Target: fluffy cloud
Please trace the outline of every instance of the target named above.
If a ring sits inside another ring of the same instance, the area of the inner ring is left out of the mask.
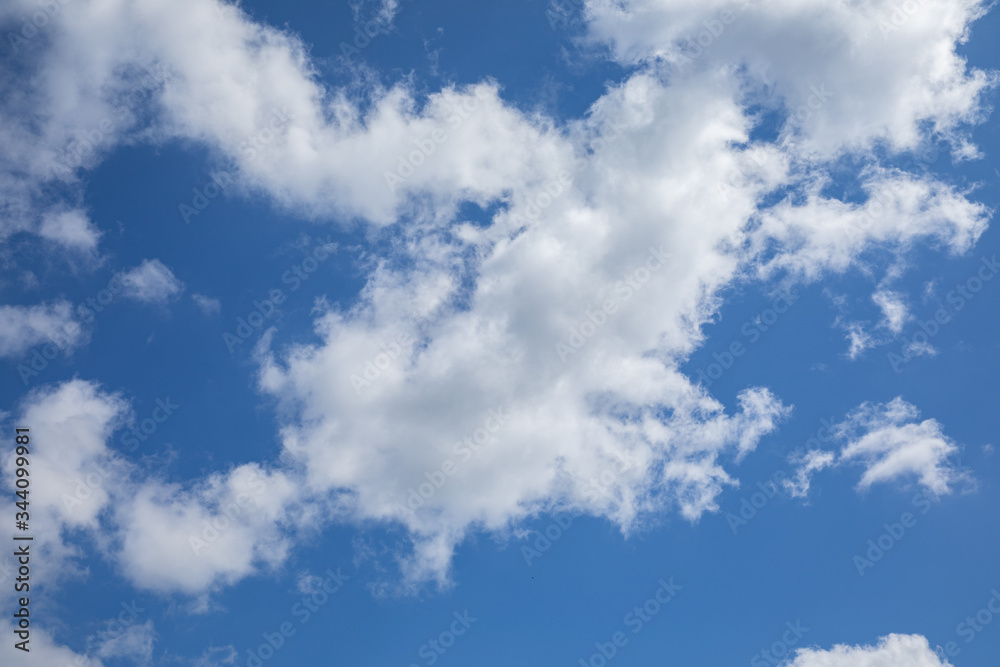
[[[74,379],[55,388],[44,388],[29,394],[22,406],[19,423],[31,425],[31,497],[35,542],[42,556],[32,567],[39,570],[40,580],[55,582],[68,574],[78,572],[76,561],[81,552],[80,547],[65,538],[66,533],[75,529],[96,529],[99,525],[99,517],[110,501],[109,486],[122,472],[108,451],[106,442],[116,427],[123,424],[128,406],[120,396],[102,393],[95,385]],[[6,487],[14,489],[15,451],[3,458],[3,477]]]
[[[157,259],[150,260],[146,259],[140,265],[121,274],[122,296],[143,302],[156,303],[162,303],[182,292],[184,287],[183,283],[176,278],[170,269]]]
[[[848,414],[844,420],[832,426],[828,439],[845,443],[837,453],[819,450],[793,455],[790,460],[797,466],[796,478],[785,483],[793,496],[803,497],[807,495],[812,474],[827,467],[849,464],[864,466],[864,471],[857,487],[859,491],[867,491],[873,484],[915,480],[934,496],[950,493],[958,483],[971,481],[967,473],[957,468],[951,457],[959,451],[958,445],[944,434],[942,425],[934,419],[919,420],[918,409],[900,396],[885,404],[864,403]]]
[[[784,667],[949,667],[951,663],[938,657],[930,647],[926,637],[915,635],[891,634],[879,639],[878,644],[873,646],[856,646],[836,645],[831,650],[812,649],[800,649],[793,660],[782,663]]]
[[[930,122],[937,133],[947,134],[962,122],[980,116],[979,96],[990,81],[984,72],[967,73],[964,61],[956,53],[956,45],[966,38],[969,24],[984,13],[983,3],[973,0],[921,2],[917,11],[898,20],[898,6],[890,0],[868,0],[846,3],[835,0],[780,0],[772,2],[752,2],[748,0],[635,0],[625,5],[614,0],[586,0],[591,38],[609,44],[615,57],[623,63],[661,62],[680,72],[705,74],[721,66],[742,65],[752,79],[773,88],[790,114],[780,141],[798,144],[804,154],[821,159],[871,146],[873,141],[884,141],[894,150],[915,148],[926,138],[921,125]]]
[[[67,576],[86,574],[77,565],[85,535],[91,537],[139,588],[166,591],[177,590],[197,594],[246,576],[261,566],[280,564],[288,548],[281,526],[296,527],[285,515],[296,496],[296,487],[284,473],[267,471],[252,463],[182,486],[143,476],[136,467],[107,446],[114,432],[131,418],[131,409],[123,397],[103,391],[96,383],[76,380],[34,391],[22,403],[19,423],[31,425],[32,514],[45,519],[35,522],[35,542],[43,556],[35,566],[41,580],[54,583]],[[14,452],[3,459],[4,486],[14,489]],[[311,520],[310,512],[297,512],[303,522]]]
[[[940,423],[933,419],[918,422],[919,412],[913,405],[898,397],[886,404],[864,404],[850,414],[840,426],[840,433],[849,440],[840,453],[840,461],[864,464],[865,470],[859,483],[859,489],[868,489],[871,485],[903,478],[915,477],[929,491],[935,494],[949,493],[955,484],[966,477],[949,461],[949,457],[958,452],[958,446],[944,434]]]
[[[60,244],[70,249],[89,254],[95,252],[100,238],[100,234],[84,212],[79,210],[66,210],[62,211],[51,211],[43,216],[39,230],[39,235],[46,239]]]
[[[254,465],[245,465],[197,482],[190,488],[148,480],[132,487],[130,499],[121,504],[114,519],[120,541],[117,557],[127,577],[141,588],[166,592],[179,590],[193,595],[239,580],[263,567],[281,564],[290,546],[281,527],[294,525],[285,514],[296,495],[295,485],[282,473],[269,474]]]
[[[894,10],[889,0],[746,3],[684,0],[588,1],[584,12],[591,38],[606,43],[633,72],[595,101],[584,118],[562,123],[505,104],[494,81],[418,95],[407,83],[367,91],[365,99],[322,85],[303,45],[291,34],[254,22],[235,5],[205,0],[68,3],[51,22],[19,94],[0,103],[3,163],[23,165],[20,172],[0,174],[0,187],[10,194],[6,229],[39,229],[31,207],[46,185],[79,186],[79,176],[122,142],[181,139],[207,146],[241,190],[267,193],[277,205],[320,219],[362,217],[375,235],[391,226],[388,256],[376,263],[356,304],[346,309],[327,307],[316,319],[317,344],[262,349],[259,387],[281,403],[283,468],[248,465],[185,486],[131,479],[112,518],[115,553],[126,575],[143,587],[198,593],[281,561],[290,544],[282,513],[296,503],[309,503],[315,519],[402,522],[412,537],[415,551],[403,564],[409,581],[445,580],[454,549],[471,530],[506,531],[527,516],[555,509],[575,509],[610,519],[627,534],[667,510],[697,521],[732,480],[726,466],[748,455],[789,409],[765,388],[747,387],[729,410],[677,369],[703,341],[702,326],[717,314],[724,289],[744,279],[809,281],[849,269],[873,248],[900,254],[928,238],[954,253],[966,252],[986,228],[987,209],[945,183],[883,165],[877,155],[918,149],[928,138],[947,138],[960,159],[976,153],[963,139],[964,124],[979,120],[987,75],[969,70],[954,51],[983,5],[972,1],[923,3],[919,12],[883,35],[880,21]],[[839,456],[866,465],[863,486],[913,473],[930,489],[949,489],[948,442],[933,419],[915,425],[894,420],[892,407],[848,420],[866,428]],[[144,262],[128,282],[135,298],[162,301],[183,289],[169,270],[156,260]],[[846,153],[863,165],[855,175],[867,198],[860,203],[831,196],[829,167]],[[461,201],[501,205],[487,225],[475,225],[457,216]],[[226,512],[252,484],[252,473],[268,481],[252,512]],[[777,139],[763,141],[754,105],[778,113]],[[206,550],[195,549],[189,538],[211,531],[219,532]],[[710,42],[693,49],[705,29]],[[29,4],[14,1],[11,16]]]
[[[74,317],[71,304],[65,300],[31,306],[22,306],[0,305],[0,357],[19,357],[37,344],[52,343],[67,352],[85,340],[85,333]]]

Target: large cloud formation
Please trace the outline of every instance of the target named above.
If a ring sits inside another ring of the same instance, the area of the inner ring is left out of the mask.
[[[7,196],[0,235],[38,233],[72,247],[94,245],[82,210],[74,226],[45,224],[51,210],[77,210],[82,174],[121,144],[179,139],[206,145],[238,188],[267,193],[276,205],[321,220],[363,218],[375,233],[388,229],[391,252],[373,269],[355,305],[319,314],[317,345],[261,348],[259,387],[279,401],[283,421],[281,466],[244,466],[185,487],[132,477],[112,520],[120,532],[108,548],[135,584],[196,594],[278,562],[288,547],[286,509],[297,502],[310,520],[378,520],[406,525],[415,547],[402,561],[406,582],[446,581],[453,552],[470,530],[504,531],[537,512],[568,508],[606,517],[628,533],[656,512],[677,511],[690,520],[715,509],[719,492],[734,481],[725,466],[749,454],[790,408],[765,388],[747,387],[733,413],[678,369],[703,340],[702,326],[719,312],[721,291],[738,280],[809,281],[856,266],[864,252],[902,253],[923,240],[962,254],[986,229],[988,210],[928,173],[905,173],[885,162],[937,139],[949,141],[956,159],[976,157],[965,133],[981,116],[989,75],[969,68],[955,50],[983,9],[982,2],[929,0],[902,18],[891,1],[783,0],[766,3],[680,0],[588,1],[584,8],[588,39],[631,69],[579,119],[565,122],[523,112],[504,101],[494,80],[420,96],[407,84],[367,91],[367,104],[349,90],[324,87],[297,37],[253,21],[236,6],[209,0],[60,4],[44,28],[23,43],[17,92],[0,102],[0,165],[0,187]],[[853,157],[866,202],[840,200],[826,188],[835,159]],[[184,539],[225,514],[234,524],[205,551],[192,555]],[[462,201],[501,205],[485,227],[463,220],[457,212]],[[255,479],[265,480],[268,492],[252,500],[260,511],[227,514],[225,509],[249,494]],[[4,4],[0,19],[8,22],[36,8],[26,0]]]

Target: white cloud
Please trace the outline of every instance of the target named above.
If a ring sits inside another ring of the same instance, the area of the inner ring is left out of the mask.
[[[596,101],[585,118],[562,124],[504,103],[496,81],[420,95],[407,83],[356,94],[322,85],[305,46],[289,33],[255,23],[236,6],[203,0],[152,0],[141,3],[68,3],[48,28],[60,37],[37,54],[37,71],[16,98],[0,101],[0,155],[22,172],[0,174],[9,230],[38,228],[31,207],[44,183],[79,186],[78,174],[51,167],[68,156],[88,170],[120,142],[180,139],[204,144],[235,179],[234,191],[266,192],[277,204],[316,218],[363,217],[377,231],[391,225],[391,261],[376,262],[358,302],[348,311],[327,306],[315,321],[320,344],[263,350],[260,388],[281,400],[284,469],[249,464],[184,486],[136,480],[114,512],[118,563],[138,586],[196,594],[281,562],[290,545],[284,511],[297,502],[308,503],[314,520],[398,521],[408,528],[416,549],[403,568],[411,581],[446,580],[453,550],[471,530],[505,531],[536,512],[570,507],[614,521],[626,533],[642,528],[646,518],[671,510],[696,521],[733,480],[727,471],[787,414],[787,406],[763,388],[747,388],[735,412],[722,405],[677,369],[704,340],[701,327],[717,313],[723,290],[744,277],[809,281],[852,268],[866,250],[886,248],[897,254],[928,238],[955,254],[967,251],[985,229],[988,209],[935,178],[883,168],[871,148],[916,149],[932,129],[967,155],[961,123],[978,120],[986,74],[968,70],[954,50],[983,6],[979,2],[925,3],[918,15],[883,40],[877,19],[892,3],[784,0],[745,7],[698,59],[665,73],[663,63],[679,63],[683,44],[735,1],[589,0],[585,9],[592,37],[610,44],[617,58],[640,66]],[[932,421],[874,427],[840,455],[867,464],[867,485],[914,471],[929,488],[949,488],[939,428]],[[253,471],[268,480],[268,491],[196,555],[188,539],[218,520]],[[170,270],[156,260],[144,262],[130,282],[134,298],[163,301],[183,289]],[[862,204],[830,198],[828,166],[846,152],[866,166],[857,175],[868,196]],[[776,142],[749,141],[757,124],[749,103],[790,111]],[[465,225],[456,212],[461,201],[505,204],[487,226]],[[446,462],[457,466],[414,512],[404,509],[413,492],[434,481]],[[279,126],[261,151],[245,151],[245,142],[279,119]],[[455,443],[481,434],[488,439],[476,455]],[[779,188],[790,193],[771,207],[760,203]],[[143,100],[123,109],[122,95],[131,91]],[[154,66],[161,74],[142,84],[142,68]],[[920,446],[905,446],[900,433],[917,436]],[[113,128],[93,132],[113,116]]]
[[[130,298],[138,301],[154,303],[162,303],[179,294],[183,291],[184,286],[164,264],[156,259],[150,260],[146,259],[138,266],[126,271],[121,274],[122,294],[125,298]]]
[[[71,304],[65,300],[30,306],[0,305],[0,357],[19,357],[38,344],[51,343],[61,350],[67,352],[83,342],[87,336],[74,317]]]
[[[51,211],[43,216],[38,234],[44,238],[74,250],[90,254],[95,252],[100,237],[100,233],[89,219],[85,212],[78,210],[63,210]]]
[[[949,667],[951,663],[938,657],[930,647],[926,638],[919,635],[890,634],[879,639],[875,646],[855,646],[837,645],[828,650],[809,648],[798,650],[794,659],[782,663],[783,667]]]
[[[301,572],[297,579],[297,590],[301,593],[308,595],[310,595],[319,590],[323,582],[322,577],[312,575],[307,572]]]
[[[783,484],[792,497],[803,498],[807,497],[810,488],[812,475],[817,472],[833,465],[836,457],[834,453],[820,450],[812,450],[804,454],[792,457],[790,461],[797,466],[794,479],[784,479]]]
[[[98,659],[77,653],[65,646],[57,643],[50,632],[33,621],[30,632],[29,654],[14,648],[14,627],[5,618],[0,624],[0,630],[8,641],[0,642],[0,659],[5,665],[34,664],[53,666],[71,665],[75,667],[103,667],[103,663]],[[26,656],[30,656],[30,660],[25,661]]]
[[[116,556],[126,576],[139,588],[165,592],[178,591],[196,595],[239,580],[265,567],[274,567],[284,560],[290,545],[280,526],[296,524],[284,514],[297,494],[295,485],[281,472],[270,474],[254,465],[249,464],[195,482],[190,488],[147,480],[131,488],[129,499],[118,506],[114,521],[120,533],[120,548]]]
[[[105,659],[127,659],[130,664],[137,665],[148,664],[152,661],[153,647],[157,637],[152,620],[148,620],[142,624],[133,624],[126,626],[120,632],[109,632],[98,636],[98,643],[95,649],[96,656]]]
[[[847,338],[850,344],[849,349],[847,353],[849,358],[853,360],[858,358],[864,351],[875,346],[876,342],[871,335],[867,333],[861,323],[851,323],[847,325]]]
[[[221,302],[217,299],[196,293],[192,295],[192,299],[204,315],[215,315],[221,313]]]
[[[983,3],[973,0],[921,3],[919,10],[900,27],[883,36],[880,23],[897,9],[891,0],[845,3],[838,0],[784,0],[762,3],[735,0],[634,0],[625,5],[614,0],[586,0],[592,38],[609,44],[616,59],[629,63],[659,61],[686,75],[705,75],[726,64],[741,63],[751,78],[768,84],[782,98],[790,113],[780,141],[797,143],[805,154],[824,159],[846,151],[862,149],[881,137],[894,149],[916,148],[925,136],[921,124],[931,122],[935,131],[947,135],[956,125],[981,113],[978,97],[990,81],[984,72],[967,72],[963,59],[956,54],[956,44],[966,39],[969,24],[984,12]],[[729,10],[733,19],[724,25],[721,12]],[[816,90],[830,91],[826,96],[816,96]]]
[[[72,380],[56,387],[46,387],[30,393],[22,404],[19,423],[31,425],[31,506],[33,510],[35,543],[43,556],[37,563],[40,580],[54,583],[66,575],[81,574],[76,560],[82,553],[80,547],[64,538],[68,531],[76,529],[97,529],[99,517],[110,501],[109,487],[122,471],[107,450],[106,441],[117,426],[124,422],[127,406],[121,397],[101,392],[95,385],[78,380]],[[3,478],[6,488],[14,489],[16,452],[10,451],[3,459]]]
[[[881,310],[884,318],[879,325],[888,329],[894,334],[901,333],[905,324],[912,318],[902,297],[898,292],[887,290],[881,290],[872,295],[872,299]]]
[[[31,424],[32,504],[36,517],[46,517],[36,523],[35,540],[43,557],[37,564],[39,579],[55,584],[64,576],[86,574],[79,566],[80,534],[89,533],[135,585],[144,589],[198,594],[282,561],[289,546],[280,528],[301,525],[284,516],[289,504],[296,499],[296,485],[282,472],[269,472],[251,463],[196,481],[186,487],[143,477],[138,468],[106,446],[116,428],[123,426],[132,411],[120,395],[107,393],[94,383],[76,380],[34,391],[22,402],[20,423]],[[3,457],[4,485],[13,489],[15,452]],[[298,521],[312,521],[310,512],[297,512]]]
[[[956,483],[967,478],[949,459],[960,450],[952,440],[943,434],[942,425],[933,418],[918,422],[919,412],[913,405],[898,397],[885,404],[863,404],[849,414],[844,422],[838,425],[838,434],[848,440],[838,456],[842,462],[860,463],[866,467],[858,488],[865,491],[873,484],[914,477],[929,491],[935,494],[948,494]]]
[[[238,659],[238,654],[235,648],[231,645],[227,645],[222,647],[210,647],[204,650],[200,657],[193,661],[193,667],[217,667],[220,665],[234,665]]]
[[[785,485],[794,497],[805,497],[808,493],[812,474],[827,467],[846,465],[862,465],[864,470],[856,489],[866,492],[873,484],[915,480],[933,495],[949,494],[959,482],[972,483],[972,478],[964,471],[959,469],[951,458],[960,451],[958,445],[943,433],[943,426],[934,419],[919,421],[918,409],[899,396],[891,401],[883,404],[863,403],[832,427],[832,440],[844,443],[837,453],[816,450],[803,454],[793,454],[789,459],[797,468],[795,480],[786,481]]]

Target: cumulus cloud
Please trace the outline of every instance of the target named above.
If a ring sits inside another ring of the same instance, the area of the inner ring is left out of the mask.
[[[184,288],[183,283],[176,278],[170,269],[157,259],[150,260],[146,259],[138,266],[121,273],[122,296],[143,302],[156,303],[163,303],[182,292]]]
[[[39,235],[46,239],[62,245],[70,249],[89,254],[95,252],[100,237],[100,233],[89,219],[85,212],[78,210],[64,210],[49,212],[43,216],[39,230]]]
[[[857,646],[837,645],[828,650],[809,648],[798,650],[793,660],[783,662],[782,667],[950,667],[951,663],[938,657],[931,648],[926,638],[919,635],[890,634],[879,639],[877,644],[872,646]]]
[[[255,572],[258,567],[282,562],[288,547],[280,526],[296,527],[285,515],[297,488],[286,475],[249,463],[183,486],[144,476],[135,466],[107,446],[114,432],[131,418],[131,408],[123,396],[105,391],[95,383],[73,380],[31,392],[22,404],[19,423],[32,424],[32,504],[34,515],[46,517],[35,525],[35,542],[42,555],[36,566],[40,580],[54,583],[67,576],[85,576],[79,565],[81,537],[88,534],[103,545],[103,549],[133,583],[143,589],[200,593]],[[14,489],[15,452],[3,458],[4,486]],[[311,519],[309,512],[299,512],[302,522]]]
[[[859,484],[859,489],[866,490],[873,484],[914,477],[929,491],[937,495],[949,493],[957,482],[966,478],[949,459],[960,450],[951,439],[944,435],[942,425],[933,418],[918,422],[919,412],[915,406],[898,397],[885,404],[863,404],[849,415],[840,426],[840,434],[849,440],[840,453],[840,461],[858,463],[866,467]]]
[[[29,306],[0,305],[0,358],[21,356],[34,346],[45,343],[50,343],[67,352],[85,340],[85,333],[74,317],[71,304],[65,300]]]
[[[422,94],[407,82],[358,95],[322,85],[305,46],[294,35],[254,22],[236,5],[205,0],[68,3],[48,26],[52,37],[18,96],[0,101],[3,163],[23,165],[20,172],[0,174],[0,187],[10,194],[6,229],[38,229],[31,204],[46,183],[80,188],[80,174],[122,142],[180,139],[205,145],[234,178],[234,191],[264,192],[279,206],[322,220],[363,217],[373,235],[392,231],[386,256],[375,262],[357,302],[349,307],[319,306],[316,344],[261,349],[259,387],[281,404],[282,469],[250,464],[184,486],[137,479],[113,514],[116,556],[127,577],[148,588],[198,593],[280,562],[290,547],[286,510],[308,502],[313,520],[393,521],[407,527],[415,549],[402,563],[409,581],[446,580],[453,551],[471,530],[505,531],[538,512],[571,508],[607,518],[628,534],[666,510],[697,521],[733,480],[726,466],[747,456],[788,412],[788,406],[765,388],[746,387],[735,406],[724,406],[678,369],[703,340],[702,326],[717,315],[724,289],[742,280],[810,282],[851,269],[873,248],[899,254],[926,239],[953,253],[965,253],[986,229],[988,209],[930,174],[911,174],[882,165],[876,155],[914,150],[932,137],[950,140],[957,158],[970,156],[964,125],[980,120],[987,74],[969,70],[955,50],[982,9],[981,2],[925,3],[911,20],[882,36],[878,19],[893,12],[890,0],[751,3],[673,0],[587,0],[584,14],[590,37],[607,45],[632,73],[607,89],[582,118],[561,122],[508,105],[494,80]],[[874,411],[839,457],[864,464],[866,486],[913,472],[931,489],[949,489],[948,442],[933,419],[917,424],[893,421],[894,408]],[[147,259],[126,284],[135,298],[163,302],[183,286],[161,262]],[[830,194],[831,164],[846,153],[857,161],[864,202],[843,201]],[[755,138],[760,121],[752,106],[774,110],[782,120],[774,141]],[[487,224],[472,225],[458,214],[463,201],[498,207]],[[245,146],[266,127],[273,138],[253,152]],[[694,47],[707,21],[715,28],[699,54]],[[266,481],[267,492],[253,499],[253,474]],[[10,2],[12,17],[30,4]],[[239,506],[249,494],[254,511]]]
[[[624,63],[666,62],[673,70],[706,74],[724,64],[741,63],[750,76],[775,88],[791,113],[782,133],[782,142],[797,142],[806,154],[822,159],[871,145],[872,140],[884,140],[894,149],[915,149],[924,138],[923,123],[931,123],[935,132],[946,134],[962,122],[980,116],[979,95],[990,82],[985,72],[968,72],[955,46],[966,39],[968,25],[985,11],[981,1],[922,2],[918,11],[901,25],[890,22],[897,7],[889,0],[844,3],[837,0],[754,2],[739,0],[636,0],[625,5],[614,0],[586,0],[591,38],[609,44],[615,58]]]
[[[943,433],[943,426],[933,418],[920,421],[918,409],[899,396],[885,404],[863,403],[830,429],[832,441],[845,443],[837,453],[819,450],[793,455],[790,460],[797,466],[796,477],[785,484],[793,496],[806,497],[812,474],[827,467],[845,465],[859,465],[865,468],[856,489],[866,491],[874,484],[915,480],[934,496],[950,493],[959,482],[972,482],[967,473],[959,469],[951,458],[960,451],[958,445]]]
[[[22,404],[19,423],[31,424],[31,505],[33,509],[35,542],[42,556],[33,566],[39,570],[40,580],[54,582],[70,574],[80,574],[78,559],[82,552],[78,545],[65,537],[72,530],[98,528],[99,517],[110,501],[109,484],[122,473],[106,446],[106,441],[117,426],[124,423],[128,404],[119,396],[100,392],[95,385],[79,380],[72,380],[56,387],[46,387],[30,393]],[[16,452],[10,451],[3,459],[3,480],[7,488],[14,489]]]
[[[194,595],[237,581],[265,567],[280,564],[286,558],[289,543],[280,525],[294,525],[285,515],[290,501],[296,497],[295,485],[281,473],[268,474],[257,466],[248,464],[197,482],[191,487],[166,484],[153,480],[144,481],[131,489],[132,498],[118,507],[114,521],[119,531],[120,547],[117,557],[127,577],[141,588],[165,592],[180,591]]]

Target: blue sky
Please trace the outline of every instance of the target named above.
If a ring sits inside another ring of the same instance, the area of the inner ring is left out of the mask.
[[[1000,584],[996,439],[998,197],[997,12],[974,0],[836,2],[832,0],[666,0],[476,3],[370,0],[325,5],[204,0],[38,4],[17,0],[0,7],[4,38],[0,75],[0,331],[2,470],[9,527],[16,517],[14,428],[31,428],[31,652],[15,648],[14,559],[0,556],[2,665],[586,665],[993,666],[1000,651]]]

